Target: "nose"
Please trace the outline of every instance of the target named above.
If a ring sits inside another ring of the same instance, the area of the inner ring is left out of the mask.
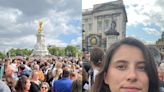
[[[132,82],[136,82],[137,80],[137,71],[136,73],[135,69],[129,69],[127,72],[127,81]]]

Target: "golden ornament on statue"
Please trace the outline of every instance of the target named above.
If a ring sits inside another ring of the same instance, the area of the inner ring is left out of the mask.
[[[42,32],[42,26],[43,22],[41,21],[40,20],[38,26],[39,26],[38,28],[38,32]]]

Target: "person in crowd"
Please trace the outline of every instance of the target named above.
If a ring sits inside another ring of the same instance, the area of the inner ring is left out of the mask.
[[[40,68],[38,64],[34,65],[34,70],[38,71],[39,80],[42,81],[46,80],[45,79],[44,73],[43,72]]]
[[[13,79],[14,73],[13,67],[9,64],[5,66],[5,75],[3,76],[8,77],[12,77]]]
[[[0,92],[11,92],[11,91],[7,84],[1,80],[0,81]]]
[[[29,77],[29,75],[32,71],[33,70],[29,67],[27,62],[29,61],[30,63],[30,60],[27,61],[25,60],[24,59],[23,63],[25,67],[25,70],[28,75]]]
[[[164,63],[161,63],[158,68],[158,73],[160,84],[160,92],[164,92]]]
[[[52,84],[51,82],[53,81],[53,77],[52,72],[51,70],[48,70],[48,72],[46,76],[46,82],[49,82],[47,83]],[[51,85],[50,84],[50,86],[51,86]]]
[[[6,84],[7,84],[11,91],[12,92],[16,92],[15,88],[16,84],[16,81],[14,80],[10,77],[6,77],[5,80]]]
[[[55,73],[52,74],[54,74],[53,79],[51,82],[50,86],[53,87],[53,84],[55,80],[57,80],[61,79],[63,70],[62,68],[58,68],[60,69],[56,69]]]
[[[82,58],[83,63],[82,61],[83,69],[86,69],[84,70],[88,73],[91,68],[91,66],[89,62],[90,54],[88,52],[87,54],[85,50],[84,52],[84,56]]]
[[[35,71],[32,71],[31,77],[31,81],[30,92],[39,92],[40,88],[40,83],[41,85],[40,79],[39,81],[38,71],[34,70]]]
[[[47,82],[43,82],[41,83],[40,92],[48,92],[49,88],[49,84]]]
[[[27,76],[21,76],[18,81],[15,88],[16,90],[16,92],[31,92],[30,89],[30,85],[31,85],[30,81]]]
[[[89,70],[89,86],[92,87],[90,86],[94,83],[96,75],[97,75],[102,67],[102,62],[103,64],[102,60],[104,56],[104,51],[99,47],[95,47],[91,50],[90,55],[90,61],[92,69]]]
[[[54,74],[56,70],[62,69],[63,64],[60,62],[56,62],[55,66],[52,70],[53,76],[55,76],[55,74]]]
[[[73,81],[69,78],[70,76],[70,68],[69,70],[66,66],[63,70],[62,77],[61,79],[57,80],[56,79],[53,83],[53,92],[71,92],[72,82]]]
[[[63,71],[62,66],[64,65],[60,62],[57,62],[56,61],[55,66],[52,70],[52,77],[53,75],[52,85],[53,87],[53,82],[56,80],[61,79],[61,76]]]
[[[75,80],[74,80],[72,84],[72,88],[71,92],[83,92],[82,89],[82,80],[78,79],[77,79]]]
[[[162,57],[160,51],[157,47],[153,46],[148,46],[148,48],[153,56],[155,61],[156,66],[158,67],[160,64],[162,60]]]
[[[122,91],[129,92],[127,91],[136,92],[159,92],[159,82],[157,70],[154,60],[154,59],[150,51],[149,50],[143,43],[136,39],[128,37],[111,45],[106,54],[104,58],[104,62],[103,67],[99,74],[96,76],[96,80],[93,86],[92,91],[93,92],[124,92]]]
[[[74,81],[75,80],[77,79],[78,74],[75,72],[71,72],[70,75],[70,79]]]
[[[63,71],[63,69],[61,68],[57,69],[56,68],[56,72],[55,70],[53,74],[55,74],[53,76],[53,80],[57,80],[60,79]]]
[[[19,67],[18,71],[18,75],[19,77],[23,75],[27,76],[28,78],[30,75],[30,73],[26,68],[24,64],[21,64]]]
[[[18,76],[15,74],[15,70],[11,65],[7,65],[5,69],[5,75],[3,76],[7,77],[11,77],[13,80],[17,81],[18,80]]]
[[[89,85],[88,78],[88,74],[85,69],[82,69],[82,92],[88,92],[89,90]]]
[[[5,58],[4,63],[5,68],[9,65],[11,65],[11,59],[7,58]]]
[[[17,81],[18,79],[18,74],[17,76],[18,72],[18,69],[17,64],[15,59],[13,59],[11,65],[14,73],[14,77],[15,77]]]
[[[2,81],[2,77],[4,76],[4,64],[3,60],[0,60],[0,78]]]

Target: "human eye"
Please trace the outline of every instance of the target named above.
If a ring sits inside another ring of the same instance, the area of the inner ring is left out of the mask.
[[[145,64],[141,64],[137,66],[137,70],[141,71],[145,71]]]
[[[119,70],[126,70],[127,68],[128,67],[124,64],[120,64],[116,65],[116,68]]]

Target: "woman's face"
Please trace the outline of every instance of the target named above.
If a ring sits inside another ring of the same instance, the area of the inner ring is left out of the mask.
[[[33,74],[33,78],[32,76],[33,79],[38,79],[39,78],[38,73],[36,70]]]
[[[41,92],[48,92],[48,87],[47,86],[43,84],[41,87]]]
[[[27,80],[26,81],[25,90],[30,90],[30,88],[31,84],[29,79]]]
[[[148,92],[149,82],[149,80],[145,70],[145,62],[142,51],[138,48],[133,46],[127,45],[123,45],[119,47],[113,56],[111,60],[111,64],[109,66],[107,73],[105,75],[105,83],[108,84],[111,91],[112,92]]]

